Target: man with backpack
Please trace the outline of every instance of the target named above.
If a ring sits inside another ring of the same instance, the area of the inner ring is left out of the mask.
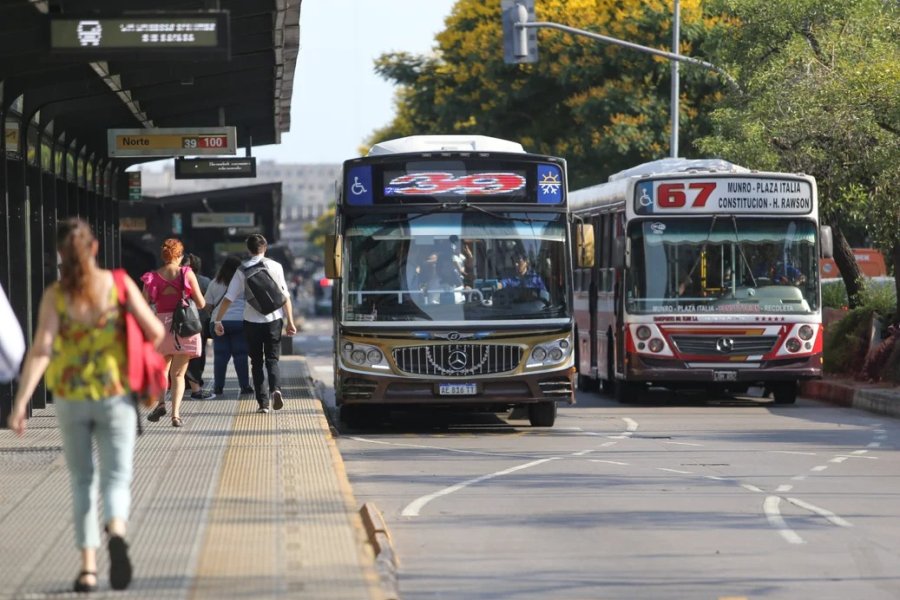
[[[281,334],[286,319],[286,333],[293,336],[297,330],[294,323],[291,302],[282,267],[278,262],[265,258],[267,242],[261,234],[251,234],[245,242],[252,257],[244,261],[233,277],[214,317],[216,335],[224,335],[222,319],[232,302],[242,296],[245,300],[243,319],[244,332],[247,342],[254,388],[259,407],[257,413],[268,413],[270,404],[276,410],[283,408],[283,398],[279,383],[279,363]],[[268,394],[264,390],[263,386],[265,379],[264,366],[268,376]]]

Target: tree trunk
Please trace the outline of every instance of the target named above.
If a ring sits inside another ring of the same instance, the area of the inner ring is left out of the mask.
[[[832,225],[834,249],[834,260],[838,268],[844,282],[848,298],[848,304],[849,308],[856,308],[859,304],[859,292],[863,289],[864,283],[861,271],[850,246],[839,227]]]
[[[893,276],[895,280],[895,286],[896,298],[898,299],[895,311],[894,323],[900,323],[900,277],[897,276],[900,275],[900,242],[895,242],[892,250]]]

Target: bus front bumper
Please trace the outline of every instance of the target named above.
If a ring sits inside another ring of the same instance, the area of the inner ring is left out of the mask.
[[[733,363],[723,362],[715,364],[681,360],[649,358],[637,355],[630,356],[630,363],[627,368],[627,380],[638,382],[661,383],[719,383],[723,384],[734,383],[749,384],[784,381],[799,381],[822,378],[821,355],[816,355],[792,359],[763,361],[758,363]]]
[[[454,406],[466,406],[485,405],[508,406],[560,400],[574,405],[574,391],[575,367],[555,371],[502,377],[470,379],[461,378],[417,379],[401,376],[365,374],[339,368],[338,377],[340,389],[337,394],[339,404],[388,404],[405,405],[420,404]]]

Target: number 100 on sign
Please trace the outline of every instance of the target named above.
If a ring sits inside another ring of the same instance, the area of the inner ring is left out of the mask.
[[[187,149],[225,149],[228,145],[228,138],[224,135],[210,135],[208,136],[191,136],[182,138],[182,148]]]

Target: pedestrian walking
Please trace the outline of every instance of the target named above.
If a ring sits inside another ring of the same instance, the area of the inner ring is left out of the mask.
[[[207,305],[200,313],[202,325],[200,347],[200,357],[190,358],[185,379],[191,391],[190,398],[198,400],[211,399],[215,398],[215,393],[203,390],[204,382],[202,376],[206,366],[208,340],[210,336],[210,312],[211,306],[207,301]],[[202,262],[199,256],[189,253],[183,262],[190,267],[198,281],[199,288],[204,297],[211,281],[209,277],[202,275],[201,270]]]
[[[198,281],[190,267],[181,266],[184,250],[182,242],[174,238],[164,240],[161,249],[161,258],[163,265],[158,269],[142,275],[144,297],[154,306],[157,316],[164,326],[165,337],[160,346],[159,350],[166,360],[169,379],[169,393],[172,403],[172,413],[171,422],[174,427],[183,427],[183,422],[180,413],[181,403],[185,388],[184,378],[190,358],[199,356],[201,337],[199,333],[188,337],[178,337],[172,331],[173,313],[184,297],[189,297],[193,299],[198,309],[203,309],[206,301],[200,291]],[[147,417],[149,421],[155,422],[168,413],[164,398],[151,412]]]
[[[230,304],[222,319],[224,335],[213,337],[214,363],[214,393],[223,394],[226,372],[229,361],[233,359],[241,394],[255,392],[249,381],[248,358],[248,350],[243,328],[244,299],[241,295]],[[229,256],[225,260],[207,289],[205,298],[211,314],[215,315],[219,305],[224,298],[229,284],[242,261],[236,256]]]
[[[70,478],[76,548],[81,552],[81,569],[74,583],[74,592],[90,592],[97,588],[96,551],[100,543],[96,492],[98,478],[92,452],[93,440],[97,442],[99,461],[99,485],[104,507],[108,549],[110,556],[110,582],[113,589],[125,589],[130,583],[132,571],[125,535],[130,508],[134,442],[136,436],[137,410],[128,390],[124,322],[112,273],[98,267],[95,259],[99,245],[86,222],[69,218],[58,227],[57,246],[61,261],[61,280],[47,288],[40,302],[37,327],[32,345],[26,356],[20,383],[8,422],[10,429],[23,436],[26,429],[26,405],[45,371],[47,388],[53,393],[58,421],[62,435],[62,446]],[[156,318],[133,281],[126,274],[127,308],[135,317],[148,340],[158,344],[164,337],[163,325]]]
[[[283,408],[283,395],[280,388],[279,371],[280,345],[283,327],[289,336],[296,333],[290,297],[281,265],[275,261],[265,258],[267,243],[265,237],[259,234],[251,234],[246,241],[251,257],[242,263],[231,280],[214,318],[216,335],[221,336],[225,333],[223,319],[231,304],[239,298],[244,297],[243,327],[250,359],[254,391],[259,406],[257,412],[268,413],[270,404],[276,410]],[[268,375],[268,393],[263,389]]]

